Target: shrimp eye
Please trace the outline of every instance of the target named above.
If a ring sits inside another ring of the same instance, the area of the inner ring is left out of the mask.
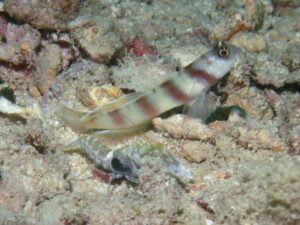
[[[230,54],[230,50],[226,44],[222,41],[217,41],[214,45],[215,50],[216,48],[217,54],[220,58],[225,58],[229,57]]]

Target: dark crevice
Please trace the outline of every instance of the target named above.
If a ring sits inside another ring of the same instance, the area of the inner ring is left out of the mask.
[[[16,64],[9,62],[5,61],[1,61],[0,59],[0,66],[2,66],[8,69],[13,69],[15,71],[22,71],[30,69],[30,65],[26,62],[23,62],[16,65]]]
[[[278,115],[278,112],[277,114],[276,110],[273,105],[268,102],[268,105],[271,109],[274,116],[275,119]]]
[[[0,111],[0,118],[3,117],[3,118],[7,118],[10,122],[15,123],[20,123],[24,125],[27,123],[27,120],[23,118],[19,115],[15,114],[9,114],[1,113]]]
[[[68,189],[66,189],[70,192],[73,192],[73,186],[70,179],[68,179],[69,175],[70,175],[70,171],[66,172],[68,173],[63,174],[63,178],[64,180],[68,185]]]
[[[261,90],[272,90],[279,94],[281,94],[283,92],[300,93],[300,84],[294,83],[287,83],[280,87],[279,88],[269,84],[261,84],[256,81],[251,77],[250,78],[250,86],[254,86]]]
[[[40,154],[47,154],[48,152],[48,150],[46,146],[42,143],[41,144],[42,140],[39,140],[43,138],[42,137],[33,135],[28,135],[25,140],[26,143],[34,147],[36,151]]]
[[[228,97],[229,93],[228,93],[224,91],[221,90],[227,87],[225,86],[228,84],[229,74],[228,72],[217,84],[212,86],[213,87],[210,87],[208,91],[210,91],[217,94],[217,95],[221,97],[220,101],[222,104],[225,103]]]
[[[16,19],[12,17],[7,13],[5,12],[1,12],[0,15],[3,15],[7,21],[7,22],[12,23],[16,25],[24,25],[27,24],[23,22]]]
[[[122,47],[118,49],[117,49],[110,59],[106,65],[108,68],[120,65],[123,60],[123,59],[125,56],[124,48]]]
[[[296,93],[300,93],[300,84],[295,83],[291,83],[283,85],[282,87],[278,88],[272,85],[266,85],[260,84],[256,81],[250,76],[249,75],[250,81],[250,85],[264,91],[267,90],[271,90],[277,93],[278,94],[280,94],[284,92]],[[290,122],[289,119],[290,114],[286,112],[285,113],[281,112],[278,113],[277,111],[272,104],[269,104],[269,105],[271,109],[274,114],[274,117],[281,116],[281,123],[279,126],[284,129],[288,131]],[[290,135],[285,132],[279,131],[279,136],[285,140],[288,147],[288,149],[287,153],[290,155],[295,155],[300,153],[294,148],[289,136]]]
[[[3,96],[4,97],[13,103],[16,103],[16,98],[13,90],[9,87],[4,87],[0,89],[0,96]]]
[[[130,94],[135,93],[135,91],[131,89],[127,88],[121,88],[122,92],[125,94]]]

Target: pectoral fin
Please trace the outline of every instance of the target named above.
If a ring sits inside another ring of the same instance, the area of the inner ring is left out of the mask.
[[[211,97],[207,96],[207,92],[203,92],[195,99],[184,106],[183,113],[191,116],[195,118],[200,118],[204,123],[206,120],[215,109],[215,100]]]

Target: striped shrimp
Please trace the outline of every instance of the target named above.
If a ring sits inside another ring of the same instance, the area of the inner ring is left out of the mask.
[[[181,183],[186,184],[192,182],[194,178],[192,174],[180,161],[167,151],[163,151],[162,147],[157,145],[141,144],[127,146],[114,150],[111,149],[102,143],[98,137],[93,135],[81,135],[73,144],[73,148],[77,148],[81,150],[93,161],[95,165],[109,172],[109,176],[113,179],[125,178],[131,182],[135,183],[139,183],[139,169],[142,163],[142,159],[146,156],[155,158],[155,160],[161,162],[159,163],[166,171],[166,172],[178,179]]]
[[[70,127],[75,131],[82,133],[93,131],[106,131],[110,132],[117,131],[122,131],[126,132],[141,127],[149,123],[152,119],[169,110],[179,106],[190,104],[209,89],[213,85],[214,85],[228,72],[239,57],[240,49],[221,41],[219,41],[214,44],[212,49],[198,58],[189,65],[178,72],[167,76],[158,86],[143,92],[138,92],[124,96],[102,107],[99,107],[90,112],[82,112],[74,110],[62,105],[58,105],[57,113],[63,123]]]

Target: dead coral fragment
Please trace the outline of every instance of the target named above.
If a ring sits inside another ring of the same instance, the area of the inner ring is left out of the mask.
[[[112,78],[114,81],[115,85],[119,87],[137,91],[144,91],[148,89],[152,88],[160,83],[168,73],[173,72],[175,68],[170,65],[163,64],[158,60],[151,60],[147,57],[143,57],[138,59],[131,57],[125,57],[122,64],[120,66],[112,68]]]
[[[11,63],[15,65],[26,64],[31,64],[35,56],[35,49],[40,45],[41,41],[41,35],[38,31],[27,24],[25,25],[16,25],[8,22],[5,24],[1,24],[1,35],[5,40],[5,44],[4,42],[0,44],[0,60],[6,62]],[[2,23],[6,23],[3,20]]]
[[[4,8],[7,13],[12,17],[20,21],[29,23],[40,29],[66,29],[66,22],[74,17],[82,1],[78,0],[67,0],[45,1],[34,1],[12,0],[6,0],[4,3]]]
[[[22,107],[15,104],[11,102],[5,98],[1,96],[0,97],[0,113],[2,113],[10,115],[15,115],[19,116],[23,118],[27,118],[31,117],[36,113],[34,110],[34,109],[27,107]]]
[[[227,19],[221,21],[215,28],[212,35],[213,39],[218,40],[222,39],[227,40],[231,39],[234,35],[240,32],[252,30],[257,30],[261,28],[263,24],[264,20],[265,11],[264,6],[261,0],[244,0],[242,1],[219,1],[225,5],[219,5],[219,7],[223,12],[225,7],[230,10],[226,15]],[[237,6],[246,10],[237,13]],[[228,5],[232,5],[229,8]]]
[[[11,63],[15,65],[17,65],[22,64],[24,60],[22,56],[19,48],[15,46],[7,45],[0,45],[0,60],[6,62]]]
[[[198,119],[193,118],[184,116],[185,115],[175,115],[165,120],[164,120],[160,118],[157,118],[153,120],[154,127],[159,130],[169,133],[172,136],[176,138],[183,138],[200,140],[204,141],[208,141],[214,139],[214,135],[212,131]]]
[[[267,99],[263,92],[256,88],[252,87],[250,88],[246,87],[234,92],[228,96],[228,98],[226,102],[226,105],[237,105],[239,106],[248,113],[258,119],[272,119],[274,116],[272,109],[268,103]]]
[[[29,24],[21,25],[16,25],[5,21],[6,17],[1,18],[2,22],[1,26],[0,31],[2,37],[5,41],[0,44],[0,60],[6,62],[11,63],[14,65],[27,64],[31,64],[35,57],[35,49],[40,45],[41,41],[41,35],[38,30],[34,29]]]
[[[29,25],[28,24],[22,25],[21,26],[10,23],[8,23],[6,29],[5,33],[6,43],[12,45],[17,45],[21,47],[25,45],[29,45],[30,49],[34,50],[34,49],[40,45],[41,41],[41,35],[39,31],[33,28]]]
[[[272,0],[272,2],[276,10],[276,13],[281,14],[281,13],[289,11],[292,8],[296,8],[300,6],[300,2],[297,0]]]
[[[246,148],[251,149],[266,149],[278,152],[279,151],[283,151],[287,148],[285,144],[277,135],[266,129],[252,129],[250,130],[244,127],[240,127],[238,130],[239,135],[237,139],[238,143]]]
[[[147,56],[154,57],[158,57],[159,55],[158,51],[152,46],[146,43],[146,41],[142,38],[138,36],[137,36],[131,41],[129,41],[125,42],[123,46],[127,52],[132,52],[134,56],[139,57],[141,57],[145,55]]]
[[[266,43],[263,36],[262,35],[248,32],[244,32],[246,33],[239,33],[232,37],[234,38],[231,39],[231,43],[250,52],[259,52],[265,50],[266,46]]]
[[[277,88],[283,87],[285,84],[296,83],[300,83],[300,73],[299,71],[289,72],[289,69],[285,66],[281,64],[281,62],[275,59],[270,59],[268,55],[262,54],[260,54],[257,58],[253,70],[253,74],[252,78],[260,84],[265,85],[271,85]]]
[[[90,57],[93,60],[100,63],[107,63],[121,46],[120,37],[116,32],[113,32],[113,25],[109,21],[104,18],[100,17],[80,17],[73,21],[69,25],[69,29],[74,39],[78,42],[80,46]]]
[[[39,31],[33,28],[29,24],[21,25],[16,25],[9,22],[5,28],[5,33],[4,37],[6,41],[0,45],[0,59],[5,62],[11,63],[14,65],[20,65],[24,64],[28,65],[28,69],[33,64],[36,56],[35,50],[41,43],[41,35]]]
[[[40,92],[43,94],[48,91],[51,86],[52,86],[59,71],[61,64],[61,55],[59,46],[55,44],[50,44],[45,47],[40,53],[37,60],[36,65],[35,78],[35,82]]]
[[[180,155],[190,162],[196,163],[200,163],[205,161],[208,158],[213,157],[214,152],[213,149],[215,149],[215,146],[214,146],[209,143],[204,143],[192,141],[186,141],[182,146],[182,151],[180,151]]]
[[[80,89],[78,94],[81,101],[85,106],[92,108],[103,105],[107,104],[111,101],[119,98],[123,95],[122,90],[118,88],[111,85],[104,85],[100,87],[89,87]]]

